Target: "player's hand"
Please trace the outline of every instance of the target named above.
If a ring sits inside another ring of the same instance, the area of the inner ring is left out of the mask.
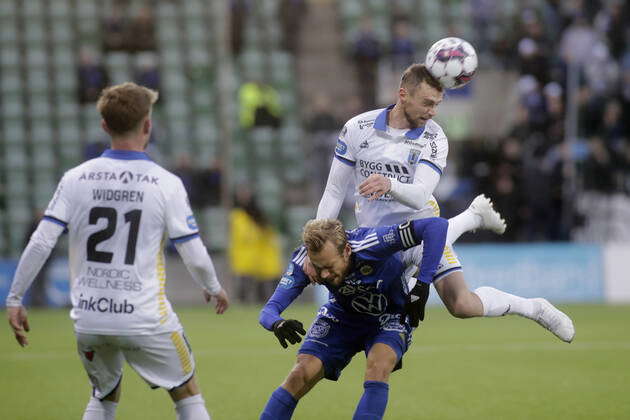
[[[215,303],[216,314],[222,314],[228,309],[229,305],[229,299],[224,289],[220,289],[222,290],[216,295],[212,295],[204,289],[204,298],[208,304],[213,298],[216,302]]]
[[[309,258],[307,254],[304,260],[302,268],[304,272],[307,276],[312,284],[324,284],[324,283],[319,277],[314,267],[311,263]]]
[[[278,340],[283,348],[288,348],[287,340],[291,345],[302,341],[300,335],[305,335],[306,331],[303,329],[303,324],[299,321],[289,319],[291,320],[280,320],[275,322],[273,326],[273,331]]]
[[[24,347],[28,344],[28,340],[26,334],[30,329],[27,317],[27,310],[22,306],[17,307],[7,307],[7,313],[8,321],[14,333],[15,338],[20,345]]]
[[[430,285],[421,281],[417,281],[413,288],[409,291],[408,299],[405,305],[405,312],[408,318],[410,325],[415,328],[418,327],[420,321],[423,321],[425,317],[425,308],[430,292]]]
[[[382,175],[378,174],[372,174],[364,181],[359,185],[359,194],[366,197],[370,200],[375,200],[387,193],[391,190],[391,183],[390,179]]]

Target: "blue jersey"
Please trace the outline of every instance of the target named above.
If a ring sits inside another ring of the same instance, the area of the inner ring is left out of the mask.
[[[403,314],[408,291],[403,274],[407,265],[420,264],[420,281],[430,283],[440,260],[445,241],[448,222],[441,218],[431,218],[410,221],[403,224],[373,228],[359,228],[346,233],[352,249],[350,270],[340,286],[325,285],[329,291],[329,301],[320,309],[331,316],[360,318],[368,322],[378,323],[383,314]],[[302,267],[307,254],[306,248],[302,246],[293,253],[291,260],[274,293],[260,313],[260,322],[266,329],[271,330],[275,322],[282,319],[280,315],[302,292],[310,282]],[[422,241],[424,246],[418,246]]]

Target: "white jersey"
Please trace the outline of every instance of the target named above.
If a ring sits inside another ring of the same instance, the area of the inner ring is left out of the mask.
[[[393,105],[387,108],[374,110],[358,115],[347,122],[340,135],[335,151],[335,158],[354,169],[354,177],[355,185],[359,185],[372,174],[379,174],[406,184],[412,184],[418,165],[427,165],[441,175],[446,166],[448,143],[445,133],[439,125],[431,119],[422,127],[409,130],[396,130],[387,126],[388,115]],[[359,226],[371,227],[394,224],[435,214],[435,210],[429,202],[422,208],[417,210],[395,200],[389,193],[375,200],[369,200],[359,194],[357,189],[355,193],[355,216]]]
[[[183,184],[180,179],[151,161],[145,153],[119,150],[108,150],[100,157],[86,162],[68,171],[59,183],[57,190],[45,213],[44,219],[69,228],[69,259],[72,309],[71,314],[77,332],[99,334],[131,335],[152,334],[175,331],[181,326],[165,294],[165,268],[164,249],[166,234],[174,242],[186,241],[200,236]]]

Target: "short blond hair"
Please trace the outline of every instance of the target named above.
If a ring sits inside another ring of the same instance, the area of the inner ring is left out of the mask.
[[[302,237],[304,244],[309,252],[320,253],[328,240],[336,247],[340,254],[342,253],[347,243],[347,238],[346,233],[342,224],[339,220],[333,219],[312,219],[305,224]]]
[[[143,119],[150,114],[153,104],[158,100],[158,92],[131,82],[127,82],[122,84],[112,86],[106,88],[102,91],[96,106],[107,126],[114,135],[123,135],[135,130],[139,126]]]

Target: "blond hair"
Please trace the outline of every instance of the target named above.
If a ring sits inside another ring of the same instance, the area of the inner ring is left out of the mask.
[[[336,247],[340,254],[342,253],[347,243],[347,237],[343,226],[339,220],[333,219],[312,219],[305,224],[302,237],[304,244],[309,252],[320,253],[328,240]]]
[[[400,87],[412,91],[419,86],[424,81],[432,87],[442,93],[443,88],[439,81],[430,73],[424,64],[417,64],[417,63],[409,66],[403,73],[400,84]]]
[[[106,88],[102,91],[96,106],[107,126],[114,135],[123,135],[135,130],[140,124],[150,113],[153,105],[158,100],[158,92],[136,84],[131,82],[119,84]]]

